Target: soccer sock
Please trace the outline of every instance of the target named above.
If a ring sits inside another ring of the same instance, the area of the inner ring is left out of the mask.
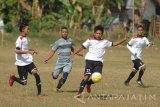
[[[127,80],[125,81],[130,82],[131,79],[135,76],[136,72],[134,71],[132,71],[129,76]]]
[[[41,94],[41,83],[40,76],[36,73],[35,75],[34,73],[35,80],[36,78],[36,83],[38,94],[38,95]]]
[[[65,72],[64,71],[63,76],[59,81],[58,85],[57,86],[57,87],[59,90],[66,81],[68,76],[68,74],[69,73]]]
[[[139,75],[137,80],[140,81],[141,81],[141,79],[144,73],[145,72],[141,69],[139,72]]]
[[[94,83],[91,78],[88,82],[87,80],[87,85],[95,84]]]
[[[58,86],[57,84],[57,89],[60,89],[65,82],[66,80],[62,78],[59,80]]]
[[[24,82],[18,78],[14,76],[13,75],[13,80],[17,82],[22,85],[26,85],[26,82]]]
[[[79,93],[82,93],[86,84],[87,84],[87,80],[84,80],[84,78],[81,82],[79,90]]]

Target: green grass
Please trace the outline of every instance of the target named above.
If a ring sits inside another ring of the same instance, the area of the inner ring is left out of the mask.
[[[15,52],[14,54],[15,42],[17,36],[13,36],[8,34],[5,39],[4,47],[0,47],[0,107],[61,107],[120,107],[159,107],[160,103],[160,81],[159,77],[160,73],[160,63],[159,58],[160,48],[156,46],[151,48],[145,48],[143,54],[143,60],[147,66],[147,69],[143,77],[144,84],[146,85],[146,88],[142,88],[138,87],[136,83],[136,79],[138,75],[138,72],[131,82],[130,87],[126,87],[122,84],[127,77],[132,69],[132,64],[130,60],[130,54],[126,47],[122,46],[115,47],[107,49],[107,52],[105,58],[103,70],[102,81],[92,86],[92,92],[90,95],[86,93],[86,90],[83,98],[80,99],[86,103],[84,104],[72,97],[77,94],[76,92],[82,79],[85,65],[84,57],[80,57],[76,56],[74,59],[74,63],[72,71],[62,89],[64,92],[60,93],[56,93],[54,90],[57,84],[58,80],[53,80],[51,77],[51,73],[54,68],[57,58],[56,54],[51,61],[47,64],[42,63],[47,56],[50,50],[50,46],[51,40],[49,40],[50,42],[47,42],[48,37],[43,42],[43,39],[37,36],[38,37],[31,38],[30,45],[33,49],[35,49],[40,53],[34,57],[34,61],[39,70],[41,76],[42,84],[42,89],[43,93],[47,95],[45,98],[41,99],[37,98],[36,95],[37,92],[36,89],[34,77],[32,75],[28,75],[28,83],[26,86],[22,86],[16,83],[14,83],[13,87],[9,87],[8,80],[10,72],[17,74],[17,70],[14,64],[15,60]],[[81,44],[77,43],[76,48]],[[86,54],[86,50],[82,53]]]

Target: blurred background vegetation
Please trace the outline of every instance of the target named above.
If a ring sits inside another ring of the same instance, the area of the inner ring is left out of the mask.
[[[4,22],[4,28],[6,33],[12,33],[7,35],[17,35],[17,37],[19,32],[18,30],[18,26],[22,23],[29,23],[30,27],[31,35],[34,37],[40,37],[47,41],[47,42],[58,38],[59,37],[54,35],[59,35],[59,28],[62,26],[66,26],[71,29],[70,30],[70,35],[74,36],[75,41],[80,42],[84,40],[87,37],[92,35],[91,31],[95,25],[101,24],[104,26],[105,30],[105,35],[109,38],[117,39],[117,37],[120,38],[125,35],[125,31],[123,25],[124,20],[125,21],[126,17],[123,11],[125,10],[124,8],[126,0],[0,0],[0,17]],[[135,4],[136,8],[140,8],[139,1],[140,0],[135,0]],[[115,26],[110,26],[112,22]],[[49,39],[46,38],[48,37]]]

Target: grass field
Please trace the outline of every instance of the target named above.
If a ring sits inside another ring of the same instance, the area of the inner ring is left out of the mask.
[[[137,75],[133,79],[130,84],[130,87],[125,87],[123,84],[124,81],[128,76],[132,68],[132,64],[130,60],[130,54],[126,47],[117,47],[109,48],[105,57],[103,72],[103,78],[101,82],[96,84],[92,86],[92,94],[87,94],[85,89],[84,95],[79,101],[73,98],[76,94],[83,74],[85,64],[84,63],[84,57],[80,57],[76,56],[74,60],[74,63],[72,71],[66,83],[61,89],[65,92],[60,93],[56,93],[54,90],[57,84],[58,80],[52,80],[51,76],[51,72],[54,68],[56,62],[57,56],[55,56],[46,66],[43,62],[50,50],[50,46],[35,39],[31,41],[31,47],[37,50],[40,53],[36,56],[34,56],[34,61],[38,68],[40,72],[42,83],[42,91],[46,96],[40,99],[36,97],[36,92],[37,94],[34,77],[31,75],[28,76],[28,83],[25,87],[15,83],[11,89],[8,84],[8,80],[10,72],[17,74],[17,70],[14,64],[15,60],[14,49],[14,43],[9,43],[3,47],[0,47],[0,107],[159,107],[160,105],[160,60],[159,62],[160,57],[159,52],[160,54],[160,48],[153,47],[151,48],[146,48],[143,53],[143,60],[147,66],[147,69],[143,77],[143,81],[146,86],[147,87],[143,88],[138,87],[136,83]]]

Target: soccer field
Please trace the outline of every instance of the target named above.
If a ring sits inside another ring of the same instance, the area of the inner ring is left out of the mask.
[[[125,87],[123,84],[124,81],[128,76],[132,69],[132,64],[130,58],[130,54],[126,47],[117,47],[109,48],[105,56],[102,78],[101,82],[96,84],[92,86],[92,90],[91,94],[88,94],[85,89],[82,98],[78,99],[73,98],[77,93],[78,88],[80,83],[82,79],[85,63],[84,57],[75,56],[74,63],[72,71],[69,76],[67,81],[62,88],[63,92],[57,93],[54,91],[57,84],[58,80],[53,80],[51,77],[51,73],[55,66],[57,56],[56,54],[48,64],[44,64],[43,62],[50,50],[49,46],[42,44],[33,44],[32,42],[31,47],[38,50],[39,54],[34,57],[34,61],[40,72],[42,83],[42,91],[46,96],[43,98],[37,98],[36,95],[37,91],[36,89],[34,77],[32,75],[28,75],[28,83],[26,86],[22,86],[16,83],[14,83],[13,87],[9,87],[8,82],[10,71],[17,75],[17,69],[14,64],[15,60],[14,49],[14,43],[13,46],[6,46],[0,49],[0,107],[159,107],[160,103],[160,78],[159,80],[160,74],[160,48],[153,47],[151,48],[145,48],[143,52],[143,60],[147,67],[147,69],[142,79],[145,85],[145,88],[141,88],[137,86],[136,81],[138,74],[132,79],[130,83],[130,87]]]

